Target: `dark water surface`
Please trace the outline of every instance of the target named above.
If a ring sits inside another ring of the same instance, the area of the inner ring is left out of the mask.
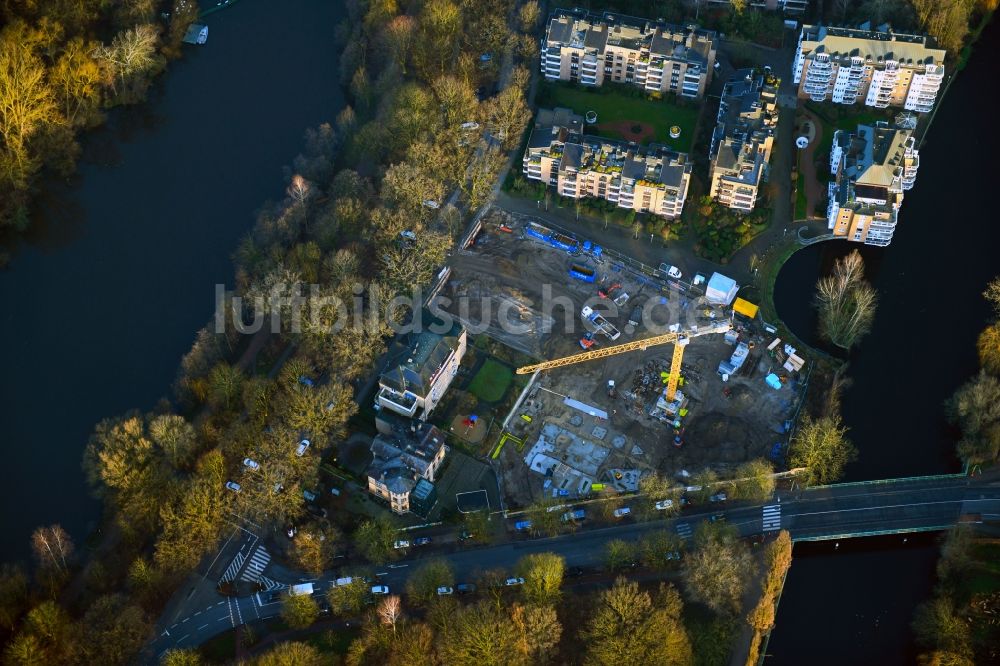
[[[907,193],[893,243],[887,248],[862,251],[881,300],[872,331],[851,356],[849,374],[853,382],[843,397],[843,417],[860,457],[849,467],[846,480],[852,481],[959,471],[953,452],[956,435],[944,419],[943,402],[978,370],[975,343],[989,312],[980,294],[988,280],[1000,273],[995,155],[1000,154],[1000,134],[995,129],[996,94],[988,84],[1000,75],[1000,22],[994,20],[983,33],[969,64],[950,89],[921,150],[921,164],[915,188]],[[798,545],[769,650],[774,664],[913,664],[915,651],[909,625],[914,607],[929,595],[937,549],[932,538],[892,538],[842,542],[840,548]],[[815,314],[803,306],[811,299],[817,277],[828,271],[833,260],[856,246],[845,242],[831,242],[808,248],[794,255],[780,273],[775,295],[779,315],[804,340],[814,340]]]
[[[98,517],[99,505],[88,497],[80,467],[81,452],[96,421],[134,408],[149,409],[168,392],[181,357],[190,347],[195,332],[211,318],[215,283],[232,283],[231,253],[252,224],[254,211],[263,201],[283,196],[283,168],[301,148],[305,128],[333,120],[342,105],[334,31],[344,12],[338,0],[244,0],[207,18],[211,34],[205,47],[191,47],[158,81],[148,104],[113,114],[111,125],[86,138],[83,163],[72,185],[47,187],[41,223],[17,252],[8,271],[0,273],[0,303],[3,307],[0,346],[5,352],[0,384],[5,482],[0,485],[0,511],[5,529],[0,559],[24,556],[30,531],[37,525],[60,522],[80,538]]]

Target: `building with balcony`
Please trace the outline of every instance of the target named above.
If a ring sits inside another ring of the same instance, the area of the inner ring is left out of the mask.
[[[932,109],[943,81],[945,51],[931,47],[931,40],[927,36],[895,33],[886,24],[873,31],[866,25],[858,29],[805,25],[802,29],[793,68],[793,74],[800,98],[820,102],[828,100],[843,104],[863,104],[876,108],[899,107],[916,112],[927,112]]]
[[[541,71],[547,80],[575,81],[583,85],[600,86],[609,81],[637,86],[648,93],[671,93],[690,98],[701,98],[711,80],[716,53],[716,33],[693,25],[679,26],[607,12],[599,15],[579,10],[556,10],[550,18],[540,55]]]
[[[711,185],[710,192],[713,198],[732,209],[747,212],[753,210],[762,181],[766,178],[779,114],[776,102],[779,79],[749,70],[739,70],[724,87],[709,152]]]
[[[835,178],[829,185],[828,226],[834,235],[851,241],[885,247],[891,242],[904,196],[904,191],[913,188],[919,166],[919,153],[910,130],[891,127],[885,122],[873,126],[859,125],[854,133],[839,129],[835,134],[831,150],[830,169]]]
[[[378,409],[388,409],[407,417],[426,418],[438,404],[456,374],[466,350],[467,338],[465,329],[455,321],[448,325],[425,309],[420,314],[421,326],[413,325],[415,331],[400,337],[393,345],[389,353],[390,360],[380,377],[376,405]]]
[[[426,517],[436,500],[435,477],[442,464],[447,452],[444,435],[434,426],[425,422],[400,418],[393,415],[381,415],[375,420],[378,431],[371,444],[372,461],[367,470],[369,492],[387,502],[394,513],[403,514],[410,512]]]
[[[568,109],[539,110],[523,159],[522,168],[526,177],[555,188],[559,195],[575,199],[591,197],[607,200],[622,208],[674,218],[681,214],[687,195],[693,164],[686,153],[679,153],[659,144],[639,145],[583,134],[583,118]]]

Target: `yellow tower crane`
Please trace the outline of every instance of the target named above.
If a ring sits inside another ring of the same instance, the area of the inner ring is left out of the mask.
[[[636,341],[589,351],[536,364],[521,367],[516,370],[516,374],[528,374],[541,370],[547,370],[638,350],[645,350],[650,347],[663,344],[673,343],[674,347],[666,394],[666,401],[673,401],[677,390],[684,350],[691,338],[709,334],[725,333],[731,330],[731,324],[727,321],[701,330],[690,332],[673,332]]]

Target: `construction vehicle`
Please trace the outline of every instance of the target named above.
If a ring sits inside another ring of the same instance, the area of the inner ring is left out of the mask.
[[[602,286],[598,291],[598,294],[601,298],[612,299],[617,296],[622,287],[621,283],[614,283],[606,287]]]
[[[601,333],[608,337],[612,341],[620,337],[620,331],[612,324],[600,314],[595,312],[590,306],[583,306],[581,313],[581,317],[585,320],[590,322],[594,325],[596,333]]]
[[[542,370],[547,370],[638,350],[644,350],[653,346],[670,343],[674,344],[670,375],[665,395],[667,401],[673,401],[677,392],[684,350],[692,338],[710,334],[721,334],[730,330],[731,324],[726,320],[701,330],[686,332],[677,331],[636,341],[589,351],[578,354],[518,368],[516,374],[529,374]]]

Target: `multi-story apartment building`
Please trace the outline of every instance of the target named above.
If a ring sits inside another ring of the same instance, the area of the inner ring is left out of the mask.
[[[919,166],[919,156],[915,139],[909,130],[890,127],[887,123],[879,123],[874,127],[860,124],[855,132],[839,130],[835,133],[830,158],[830,169],[837,179],[829,184],[828,226],[834,235],[856,242],[885,247],[891,242],[904,196],[904,191],[913,188]]]
[[[638,145],[582,134],[583,118],[567,109],[558,108],[553,110],[539,110],[523,159],[523,170],[527,178],[555,187],[560,195],[576,199],[590,196],[607,200],[623,208],[674,218],[681,214],[687,195],[693,165],[687,154],[675,152],[660,144]]]
[[[376,403],[379,408],[386,408],[404,416],[426,418],[437,405],[456,374],[466,350],[467,340],[466,329],[456,322],[446,333],[433,332],[442,324],[426,309],[421,316],[422,322],[427,325],[424,330],[408,334],[390,349],[391,359],[378,381],[380,386]]]
[[[754,208],[762,180],[766,175],[778,119],[776,99],[779,80],[770,75],[757,74],[750,70],[739,70],[724,87],[715,129],[712,138],[709,155],[711,163],[711,197],[733,209],[748,212]]]
[[[886,25],[875,31],[859,29],[806,25],[802,30],[793,66],[794,82],[798,84],[798,97],[819,102],[827,100],[844,104],[862,103],[875,108],[898,107],[917,112],[927,112],[932,109],[944,77],[945,50],[931,48],[928,36],[893,33]]]
[[[557,10],[551,16],[541,51],[541,71],[548,80],[578,81],[582,85],[599,86],[609,81],[634,85],[650,93],[675,93],[683,97],[701,98],[710,82],[716,55],[716,33],[690,25],[684,27],[611,13],[591,14],[584,11]]]
[[[371,446],[372,460],[367,471],[369,492],[387,501],[392,511],[399,515],[412,511],[425,517],[432,507],[436,494],[433,483],[447,452],[444,435],[434,426],[425,422],[394,418],[379,418],[376,422],[379,432],[373,439]]]

